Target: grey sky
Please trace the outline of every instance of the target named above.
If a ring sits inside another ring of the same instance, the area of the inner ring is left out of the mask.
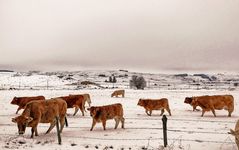
[[[68,1],[58,0],[0,0],[0,69],[7,69],[26,70],[30,69],[39,70],[65,70],[96,69],[115,69],[156,70],[226,70],[235,71],[239,69],[239,1],[237,0],[120,0],[72,0]]]

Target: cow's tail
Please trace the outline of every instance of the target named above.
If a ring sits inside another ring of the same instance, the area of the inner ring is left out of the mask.
[[[66,127],[68,127],[68,123],[66,115],[65,117],[65,123]]]

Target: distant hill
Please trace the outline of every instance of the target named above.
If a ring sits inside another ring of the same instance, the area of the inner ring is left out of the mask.
[[[15,71],[9,70],[0,70],[0,72],[13,72]]]

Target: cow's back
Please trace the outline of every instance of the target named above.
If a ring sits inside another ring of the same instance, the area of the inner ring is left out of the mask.
[[[56,99],[52,99],[44,101],[32,101],[27,104],[25,110],[24,109],[23,113],[31,113],[28,115],[34,119],[39,119],[40,117],[40,122],[43,123],[47,123],[52,122],[55,118],[56,117],[64,116],[66,113],[67,106],[66,102],[62,99],[58,98],[54,98]]]
[[[163,99],[153,99],[155,100],[151,99],[144,100],[145,102],[144,101],[145,106],[144,107],[150,110],[159,110],[163,108],[167,108],[168,106],[168,100],[165,98],[161,98]]]
[[[123,108],[121,104],[119,103],[116,104],[108,105],[100,107],[101,111],[102,111],[102,115],[104,115],[101,117],[105,117],[107,119],[113,119],[115,117],[123,117]]]

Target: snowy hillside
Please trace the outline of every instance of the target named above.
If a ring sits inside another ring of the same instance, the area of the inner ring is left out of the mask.
[[[239,81],[239,74],[229,74],[227,73],[221,74],[160,74],[140,73],[134,72],[130,72],[126,70],[122,70],[116,71],[117,70],[108,71],[98,70],[88,71],[64,72],[41,72],[37,71],[23,72],[0,72],[0,89],[6,89],[4,90],[13,89],[96,89],[119,88],[129,88],[129,81],[133,75],[142,76],[144,77],[147,83],[147,89],[154,89],[175,90],[198,89],[224,89],[233,90],[238,89]],[[113,76],[116,78],[117,82],[113,83],[109,82],[109,78]]]

